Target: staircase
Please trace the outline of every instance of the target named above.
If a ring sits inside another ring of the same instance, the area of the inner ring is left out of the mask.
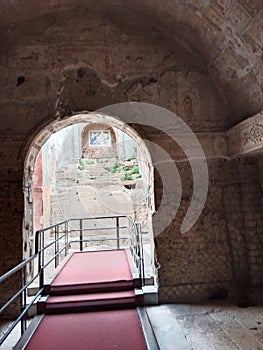
[[[113,250],[111,251],[85,252],[73,253],[52,281],[44,287],[44,293],[47,294],[40,299],[37,306],[38,314],[50,314],[71,312],[114,309],[125,308],[135,308],[139,305],[143,305],[143,294],[140,288],[140,281],[135,274],[131,273],[126,250]]]
[[[93,348],[97,350],[105,350],[116,347],[123,349],[150,350],[158,349],[154,335],[143,306],[145,299],[145,282],[143,249],[141,236],[137,225],[131,218],[121,215],[108,217],[94,217],[71,219],[38,231],[35,236],[35,254],[0,277],[0,284],[15,275],[22,272],[23,280],[23,287],[1,307],[0,314],[4,312],[18,296],[22,296],[23,305],[21,314],[0,337],[0,345],[6,340],[20,320],[22,336],[14,349],[38,350],[55,349],[74,349]],[[117,249],[94,251],[85,251],[85,242],[94,242],[93,238],[86,235],[90,228],[88,224],[92,219],[100,221],[105,219],[116,221],[116,226],[103,227],[105,231],[115,232],[115,238],[111,233],[108,239],[104,236],[103,240],[115,241]],[[28,282],[25,272],[32,265],[37,266],[35,273]],[[55,277],[49,281],[48,267],[51,267],[51,263],[55,263]],[[35,305],[38,313],[27,329],[27,320],[34,315]],[[68,254],[72,244],[79,245],[79,250]],[[129,248],[121,247],[125,238],[129,243]],[[35,295],[28,297],[30,289],[35,290]],[[48,252],[52,248],[53,252],[52,257]],[[38,281],[38,287],[33,286]],[[59,263],[63,255],[63,262]],[[46,243],[45,237],[49,238]]]
[[[90,252],[75,252],[70,256],[56,274],[53,280],[44,286],[44,293],[50,293],[40,299],[37,306],[39,316],[32,330],[28,329],[24,335],[16,345],[15,350],[40,350],[48,348],[80,350],[86,348],[101,350],[113,348],[144,350],[159,350],[153,331],[144,311],[138,309],[138,306],[144,306],[142,291],[135,287],[141,287],[137,274],[133,274],[129,262],[127,250],[117,250]]]

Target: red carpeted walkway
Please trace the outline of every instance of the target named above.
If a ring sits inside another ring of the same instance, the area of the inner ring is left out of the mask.
[[[112,349],[127,350],[146,350],[147,348],[136,308],[137,302],[133,279],[125,249],[111,251],[85,252],[74,253],[66,262],[48,288],[49,296],[43,297],[44,300],[39,302],[39,312],[45,314],[26,347],[27,350],[72,350],[108,350]]]
[[[33,336],[26,347],[26,350],[104,350],[116,349],[123,350],[145,350],[147,349],[136,309],[129,309],[127,310],[118,310],[64,314],[62,315],[46,315],[41,322]]]
[[[64,266],[63,268],[52,282],[50,286],[50,293],[53,294],[67,293],[73,291],[77,293],[80,292],[88,292],[97,291],[98,289],[103,287],[104,290],[114,290],[129,289],[133,287],[133,280],[125,250],[114,250],[112,251],[86,252],[74,253]]]
[[[42,312],[50,314],[50,313],[67,312],[83,311],[107,309],[120,308],[136,307],[137,303],[137,299],[134,290],[126,290],[128,291],[112,292],[108,292],[106,293],[102,292],[98,293],[80,294],[71,295],[53,296],[48,297],[45,303],[43,303],[42,309],[38,309],[43,311]]]

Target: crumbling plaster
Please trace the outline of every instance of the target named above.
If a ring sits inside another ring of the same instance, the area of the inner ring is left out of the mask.
[[[230,251],[238,245],[229,245],[227,222],[224,212],[233,206],[231,202],[222,200],[222,188],[229,185],[237,196],[241,192],[249,198],[250,212],[256,212],[259,222],[261,199],[253,200],[251,193],[258,193],[258,172],[256,158],[230,160],[229,156],[240,156],[239,151],[231,153],[228,130],[247,118],[263,110],[262,12],[263,0],[220,0],[156,1],[148,0],[110,1],[52,0],[35,4],[34,0],[12,2],[0,0],[0,119],[1,123],[0,170],[2,201],[0,219],[2,271],[6,270],[21,260],[23,250],[21,233],[24,205],[22,190],[23,171],[27,174],[32,173],[32,169],[22,169],[33,140],[40,131],[43,140],[51,133],[47,126],[62,121],[71,115],[85,110],[92,111],[113,103],[132,101],[153,103],[167,108],[183,119],[198,136],[208,158],[210,179],[208,200],[201,218],[187,236],[178,237],[179,218],[184,214],[189,203],[192,189],[190,169],[181,151],[167,136],[146,127],[133,126],[141,136],[158,143],[179,163],[182,179],[185,186],[179,215],[158,239],[157,243],[160,266],[160,293],[162,301],[184,300],[189,293],[189,299],[208,296],[212,285],[230,290],[233,285],[233,269],[230,262],[238,256]],[[157,208],[162,196],[162,181],[155,175],[155,197]],[[252,224],[236,214],[228,220],[247,228]],[[33,144],[33,151],[28,155],[34,159],[42,142]],[[260,245],[257,245],[259,256],[251,256],[256,264],[260,265]],[[257,279],[258,272],[248,279],[250,284]],[[29,200],[31,195],[25,183],[24,190]],[[245,183],[255,183],[246,191]],[[237,181],[243,190],[234,186]],[[211,227],[216,227],[216,235],[212,232]],[[247,157],[252,153],[245,151]],[[25,220],[25,228],[29,229]]]

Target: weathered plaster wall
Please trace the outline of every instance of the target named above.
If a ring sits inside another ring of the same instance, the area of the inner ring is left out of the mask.
[[[237,2],[205,1],[174,2],[160,1],[158,5],[150,1],[131,1],[123,7],[116,1],[113,6],[104,1],[90,1],[83,8],[83,1],[64,1],[40,2],[38,9],[30,2],[0,3],[2,9],[0,40],[1,44],[0,61],[0,116],[1,124],[0,167],[1,201],[0,224],[0,272],[7,270],[21,260],[23,252],[31,253],[27,243],[22,247],[23,196],[22,191],[23,163],[28,145],[36,133],[55,118],[62,118],[80,110],[93,110],[112,103],[128,101],[141,101],[161,105],[178,114],[196,132],[211,132],[203,136],[205,140],[213,138],[213,132],[224,131],[237,122],[262,109],[262,1],[241,1]],[[227,238],[232,220],[240,220],[231,217],[226,220],[224,213],[232,209],[232,203],[227,200],[222,204],[223,186],[235,184],[238,174],[245,173],[242,190],[232,185],[233,199],[243,192],[255,215],[259,215],[260,200],[248,194],[256,180],[252,180],[253,176],[257,177],[257,168],[253,174],[249,172],[250,166],[245,160],[237,169],[236,161],[210,160],[209,164],[210,176],[209,196],[202,216],[194,228],[186,235],[180,236],[177,229],[189,201],[192,185],[189,169],[184,162],[179,165],[184,181],[185,191],[178,216],[173,222],[157,239],[157,254],[160,265],[160,293],[162,301],[197,299],[209,294],[210,288],[228,285],[233,279],[233,269],[231,265],[230,242]],[[178,155],[170,141],[163,140],[157,131],[153,136],[147,128],[138,128],[141,135],[159,143],[176,159]],[[156,176],[156,202],[160,195],[161,182]],[[258,280],[260,270],[250,275],[255,284]],[[242,227],[249,227],[249,219],[244,223],[241,215]],[[32,194],[29,189],[26,200],[31,200]],[[256,255],[253,264],[258,263]],[[207,269],[199,269],[202,264]],[[249,233],[253,238],[254,230]],[[249,252],[254,251],[250,245]],[[237,256],[234,252],[234,262]]]
[[[114,128],[114,130],[116,137],[118,155],[120,160],[126,160],[137,156],[139,152],[137,149],[137,146],[135,141],[128,135],[122,132],[121,130]],[[139,158],[138,160],[140,161],[140,157],[137,158]],[[141,157],[142,159],[142,154]]]
[[[82,154],[82,158],[94,158],[92,159],[101,158],[114,158],[114,157],[118,158],[117,146],[116,141],[116,137],[115,132],[113,128],[106,125],[100,124],[98,124],[94,123],[96,124],[92,124],[85,126],[82,130],[81,136]],[[90,145],[89,142],[90,141],[89,137],[89,132],[96,131],[104,131],[104,130],[109,132],[110,138],[110,146],[103,147],[99,146]]]
[[[43,177],[42,156],[42,150],[41,148],[37,157],[35,164],[33,179],[33,188],[34,210],[33,214],[34,218],[34,229],[35,231],[40,229],[44,227],[42,226],[43,222]]]
[[[164,234],[159,235],[156,239],[157,247],[157,256],[161,267],[159,271],[160,285],[160,298],[161,302],[182,301],[194,301],[211,298],[217,295],[226,296],[238,295],[239,300],[249,302],[247,298],[252,293],[253,287],[262,286],[262,195],[257,178],[257,165],[255,159],[224,161],[213,160],[208,161],[209,171],[209,191],[205,207],[199,219],[192,229],[184,235],[180,234],[181,223],[191,199],[191,184],[188,179],[191,175],[188,163],[182,163],[178,165],[181,176],[184,182],[181,206],[177,217],[166,230]],[[162,196],[162,188],[157,181],[156,186],[156,194],[157,206]]]
[[[23,202],[24,202],[22,190],[22,172],[17,170],[14,164],[14,169],[9,168],[7,169],[1,169],[0,174],[0,236],[0,273],[1,275],[16,265],[21,262],[23,256],[22,253],[23,249],[27,250],[28,249],[26,241],[23,243],[22,229],[23,213]],[[14,292],[20,285],[20,279],[21,275],[18,273],[11,278],[10,278],[0,285],[0,304],[7,302]],[[15,303],[8,308],[5,313],[5,316],[11,317],[16,314],[20,307],[20,301],[18,297]]]

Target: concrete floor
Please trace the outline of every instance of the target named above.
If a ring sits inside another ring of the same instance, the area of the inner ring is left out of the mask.
[[[234,306],[215,303],[216,304],[188,305],[173,304],[147,307],[148,314],[161,350],[217,350],[232,350],[236,349],[243,350],[256,350],[263,349],[263,307],[255,307],[241,308]]]
[[[14,329],[12,332],[2,345],[1,347],[0,345],[1,350],[12,350],[18,341],[21,335],[21,329],[20,322]],[[0,321],[0,334],[1,334],[10,326],[10,322],[6,321]]]
[[[236,349],[243,350],[258,350],[263,349],[263,307],[257,307],[239,308],[236,306],[217,303],[212,304],[194,305],[183,305],[177,304],[162,305],[147,307],[148,314],[161,350],[232,350]],[[14,335],[0,348],[3,350],[11,350],[19,336],[19,327],[17,327]]]

